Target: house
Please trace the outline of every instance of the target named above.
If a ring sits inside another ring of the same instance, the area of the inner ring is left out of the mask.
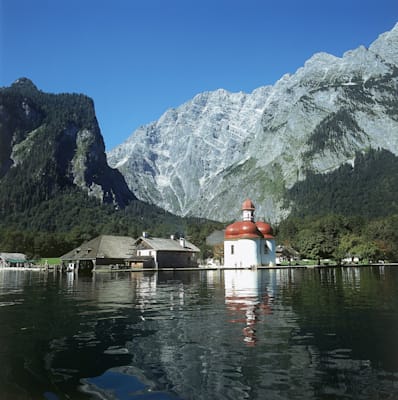
[[[281,263],[286,262],[284,263],[289,263],[289,265],[295,264],[300,260],[300,256],[299,252],[294,249],[290,246],[283,245],[280,245],[276,246],[276,265],[281,265]]]
[[[254,217],[255,211],[255,207],[253,203],[250,199],[246,199],[243,203],[241,208],[242,214],[242,220],[234,222],[226,228],[224,236],[224,263],[226,267],[244,268],[268,265],[275,265],[276,260],[275,247],[275,241],[272,228],[268,223],[260,221],[255,222]]]
[[[133,238],[124,236],[101,235],[81,245],[60,257],[64,268],[70,266],[76,269],[93,270],[99,267],[108,266],[119,266],[124,267],[126,259],[134,255],[135,249],[135,241]]]
[[[23,267],[28,266],[29,262],[26,255],[21,253],[6,253],[2,252],[1,254],[0,252],[0,268],[9,267]]]
[[[176,238],[172,236],[169,238],[162,238],[152,237],[145,233],[135,241],[136,252],[134,256],[126,260],[127,264],[132,267],[136,266],[162,268],[198,267],[197,255],[200,251],[196,246],[184,238]],[[143,265],[139,265],[141,261]]]

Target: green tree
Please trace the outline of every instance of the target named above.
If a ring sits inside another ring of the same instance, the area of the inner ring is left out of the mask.
[[[365,234],[368,239],[374,242],[377,246],[380,252],[380,257],[390,261],[398,261],[398,215],[391,215],[391,216],[377,220],[371,221],[368,225],[365,230]]]
[[[363,236],[356,234],[349,233],[341,237],[339,246],[337,251],[341,258],[348,257],[358,257],[362,260],[375,260],[379,258],[381,254],[380,250],[376,243],[370,240]]]

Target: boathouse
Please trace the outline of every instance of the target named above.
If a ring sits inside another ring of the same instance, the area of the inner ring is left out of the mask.
[[[7,253],[1,252],[0,255],[0,268],[11,267],[23,267],[28,266],[29,262],[26,255],[21,253]]]
[[[242,214],[242,220],[235,222],[227,227],[224,234],[224,263],[226,267],[243,268],[247,268],[261,266],[270,266],[275,265],[276,258],[275,251],[275,241],[272,228],[268,223],[261,221],[255,222],[254,213],[255,215],[255,207],[253,203],[250,199],[246,199],[243,203],[241,208]]]
[[[125,260],[134,255],[135,241],[133,238],[124,236],[101,235],[81,245],[60,257],[64,268],[65,267],[72,265],[75,269],[94,270],[98,267],[106,266],[123,267],[125,266]]]
[[[136,252],[134,256],[126,260],[127,264],[131,267],[141,267],[167,268],[198,267],[198,263],[197,256],[200,251],[196,246],[184,238],[177,238],[172,235],[170,238],[162,238],[152,237],[145,232],[142,236],[135,241]]]

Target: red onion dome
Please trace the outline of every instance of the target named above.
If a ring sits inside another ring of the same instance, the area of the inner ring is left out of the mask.
[[[249,198],[245,200],[242,204],[241,210],[243,211],[244,210],[250,210],[254,211],[255,209],[255,207],[252,201]]]
[[[224,237],[227,239],[251,238],[263,237],[262,233],[258,229],[255,223],[248,221],[237,221],[226,228]]]
[[[259,222],[256,222],[257,229],[261,232],[265,239],[266,238],[272,239],[273,237],[273,230],[270,224],[267,223],[262,221],[257,221]]]

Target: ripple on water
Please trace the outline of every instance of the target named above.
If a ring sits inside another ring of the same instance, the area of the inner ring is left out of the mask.
[[[120,355],[129,354],[129,350],[128,349],[124,347],[115,346],[111,346],[104,350],[104,354],[115,355]]]
[[[88,394],[97,396],[103,399],[136,400],[140,399],[159,400],[177,400],[181,399],[173,394],[162,391],[157,391],[155,387],[154,383],[145,378],[143,374],[136,368],[130,367],[120,367],[107,370],[104,374],[96,377],[82,379],[81,391]]]
[[[16,305],[21,304],[23,303],[23,299],[17,299],[19,300],[9,301],[0,302],[0,307],[5,307],[12,306]]]

